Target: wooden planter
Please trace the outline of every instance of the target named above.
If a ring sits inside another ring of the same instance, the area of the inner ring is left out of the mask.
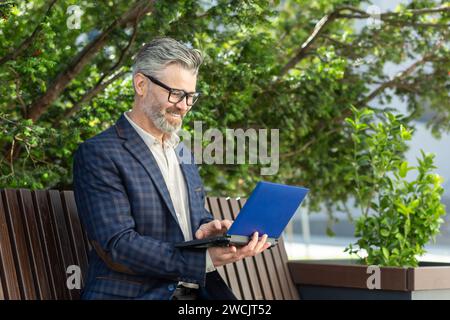
[[[368,289],[367,281],[372,273],[368,271],[368,267],[353,260],[318,260],[298,261],[289,261],[288,266],[294,282],[298,289],[301,299],[356,299],[360,300],[371,299],[390,299],[409,300],[432,299],[450,299],[450,264],[444,263],[423,262],[416,268],[380,267],[380,289]]]

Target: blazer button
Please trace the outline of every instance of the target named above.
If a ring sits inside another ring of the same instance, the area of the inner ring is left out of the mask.
[[[168,286],[169,291],[174,291],[175,289],[175,285],[171,284]]]

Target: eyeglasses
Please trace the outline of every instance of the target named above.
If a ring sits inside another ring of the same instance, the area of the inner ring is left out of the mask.
[[[179,89],[175,89],[168,86],[151,76],[142,73],[144,76],[157,85],[163,88],[169,92],[168,99],[170,103],[176,104],[180,102],[185,98],[186,98],[186,104],[187,106],[191,106],[195,104],[201,94],[198,92],[187,92],[183,90]]]

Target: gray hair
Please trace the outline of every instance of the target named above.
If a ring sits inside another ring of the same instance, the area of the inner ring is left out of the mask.
[[[158,76],[161,71],[167,66],[171,64],[176,63],[180,65],[184,68],[191,71],[195,74],[197,74],[199,68],[203,61],[203,55],[199,50],[190,48],[183,44],[169,37],[161,37],[152,40],[147,44],[137,53],[133,66],[133,77],[137,72],[142,72],[152,76]]]

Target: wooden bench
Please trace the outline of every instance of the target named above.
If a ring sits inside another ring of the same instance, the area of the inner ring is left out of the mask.
[[[80,298],[80,290],[75,289],[69,290],[66,283],[70,274],[66,273],[68,265],[80,266],[82,273],[87,270],[90,245],[80,223],[72,191],[42,190],[32,191],[24,189],[0,189],[0,300],[27,299],[65,299],[74,300]],[[287,266],[287,257],[282,238],[279,245],[257,256],[218,268],[220,274],[239,299],[253,300],[268,299],[299,300],[298,292],[293,282]],[[218,219],[235,219],[246,199],[237,199],[208,197],[205,206]]]

